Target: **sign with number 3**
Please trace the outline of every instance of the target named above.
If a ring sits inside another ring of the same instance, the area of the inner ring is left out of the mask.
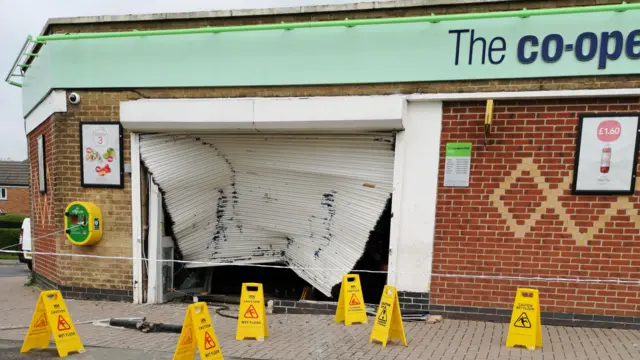
[[[577,149],[574,174],[573,189],[573,194],[608,195],[630,195],[634,193],[637,170],[639,122],[640,115],[635,113],[602,114],[585,114],[580,117],[578,130]]]
[[[113,187],[122,188],[124,183],[123,180],[124,171],[122,151],[122,129],[119,123],[114,122],[112,123],[80,123],[81,145],[81,173],[82,177],[81,184],[85,187]]]

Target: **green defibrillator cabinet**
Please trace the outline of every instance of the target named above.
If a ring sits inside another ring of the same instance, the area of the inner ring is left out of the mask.
[[[103,230],[103,222],[101,212],[97,205],[89,202],[73,202],[67,206],[65,213],[65,233],[67,238],[72,244],[82,246],[95,244],[101,239]]]

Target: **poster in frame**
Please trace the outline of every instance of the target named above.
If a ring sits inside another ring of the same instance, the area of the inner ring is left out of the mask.
[[[124,165],[123,142],[123,131],[120,123],[114,122],[80,122],[81,187],[88,187],[124,188]]]
[[[46,193],[46,167],[45,160],[46,162],[45,153],[45,141],[44,134],[37,137],[37,154],[38,172],[38,176],[39,192],[42,194]]]
[[[579,119],[572,192],[576,195],[633,195],[635,191],[639,145],[638,140],[638,133],[640,129],[640,113],[586,113],[580,115]]]

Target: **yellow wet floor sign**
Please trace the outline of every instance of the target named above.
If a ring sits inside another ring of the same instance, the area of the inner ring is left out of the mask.
[[[211,320],[206,303],[202,302],[190,304],[187,310],[181,334],[174,355],[173,360],[193,360],[195,356],[197,347],[201,360],[222,360],[223,356]]]
[[[336,323],[344,322],[347,326],[356,323],[367,324],[368,320],[360,282],[359,275],[353,274],[349,274],[344,276],[343,277],[337,307],[335,318]]]
[[[25,353],[32,349],[39,348],[43,349],[48,347],[50,342],[51,334],[53,334],[55,344],[60,357],[65,357],[71,352],[85,353],[85,350],[75,328],[60,291],[56,290],[41,292],[28,331],[21,349],[21,353]]]
[[[534,289],[518,288],[512,312],[506,344],[507,347],[522,346],[533,351],[536,347],[542,347],[542,337],[539,298],[539,291]]]
[[[268,337],[268,329],[264,302],[263,289],[262,284],[256,283],[242,283],[241,298],[237,325],[236,340],[243,340],[248,338],[262,341],[266,337]]]
[[[370,339],[370,343],[375,340],[381,342],[383,347],[386,347],[388,341],[396,339],[401,341],[407,347],[407,342],[404,330],[397,293],[397,288],[388,285],[384,287],[383,293],[376,316]]]

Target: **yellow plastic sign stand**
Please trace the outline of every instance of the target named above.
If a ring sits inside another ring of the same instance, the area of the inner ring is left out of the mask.
[[[386,347],[389,338],[400,340],[407,347],[407,342],[401,315],[397,292],[395,287],[388,285],[384,287],[383,293],[376,316],[370,339],[370,343],[375,340],[381,342],[383,348]]]
[[[85,350],[75,328],[60,291],[56,290],[41,292],[28,331],[21,349],[21,354],[36,348],[44,349],[49,347],[52,332],[59,357],[65,357],[71,352],[85,353]]]
[[[222,360],[223,357],[215,331],[213,327],[206,302],[198,302],[188,306],[181,334],[174,355],[173,360],[194,360],[197,346],[199,351],[201,360]]]
[[[538,290],[525,288],[518,288],[510,322],[506,343],[506,347],[522,346],[534,351],[536,347],[542,347],[542,337],[539,298],[539,294]]]
[[[236,340],[243,340],[248,338],[255,339],[262,341],[269,336],[264,302],[263,289],[262,284],[256,283],[242,283],[241,300],[237,325]]]
[[[355,274],[350,274],[343,276],[339,298],[335,318],[336,323],[344,322],[346,326],[356,323],[368,324],[368,322],[365,305],[362,293],[359,275]]]

